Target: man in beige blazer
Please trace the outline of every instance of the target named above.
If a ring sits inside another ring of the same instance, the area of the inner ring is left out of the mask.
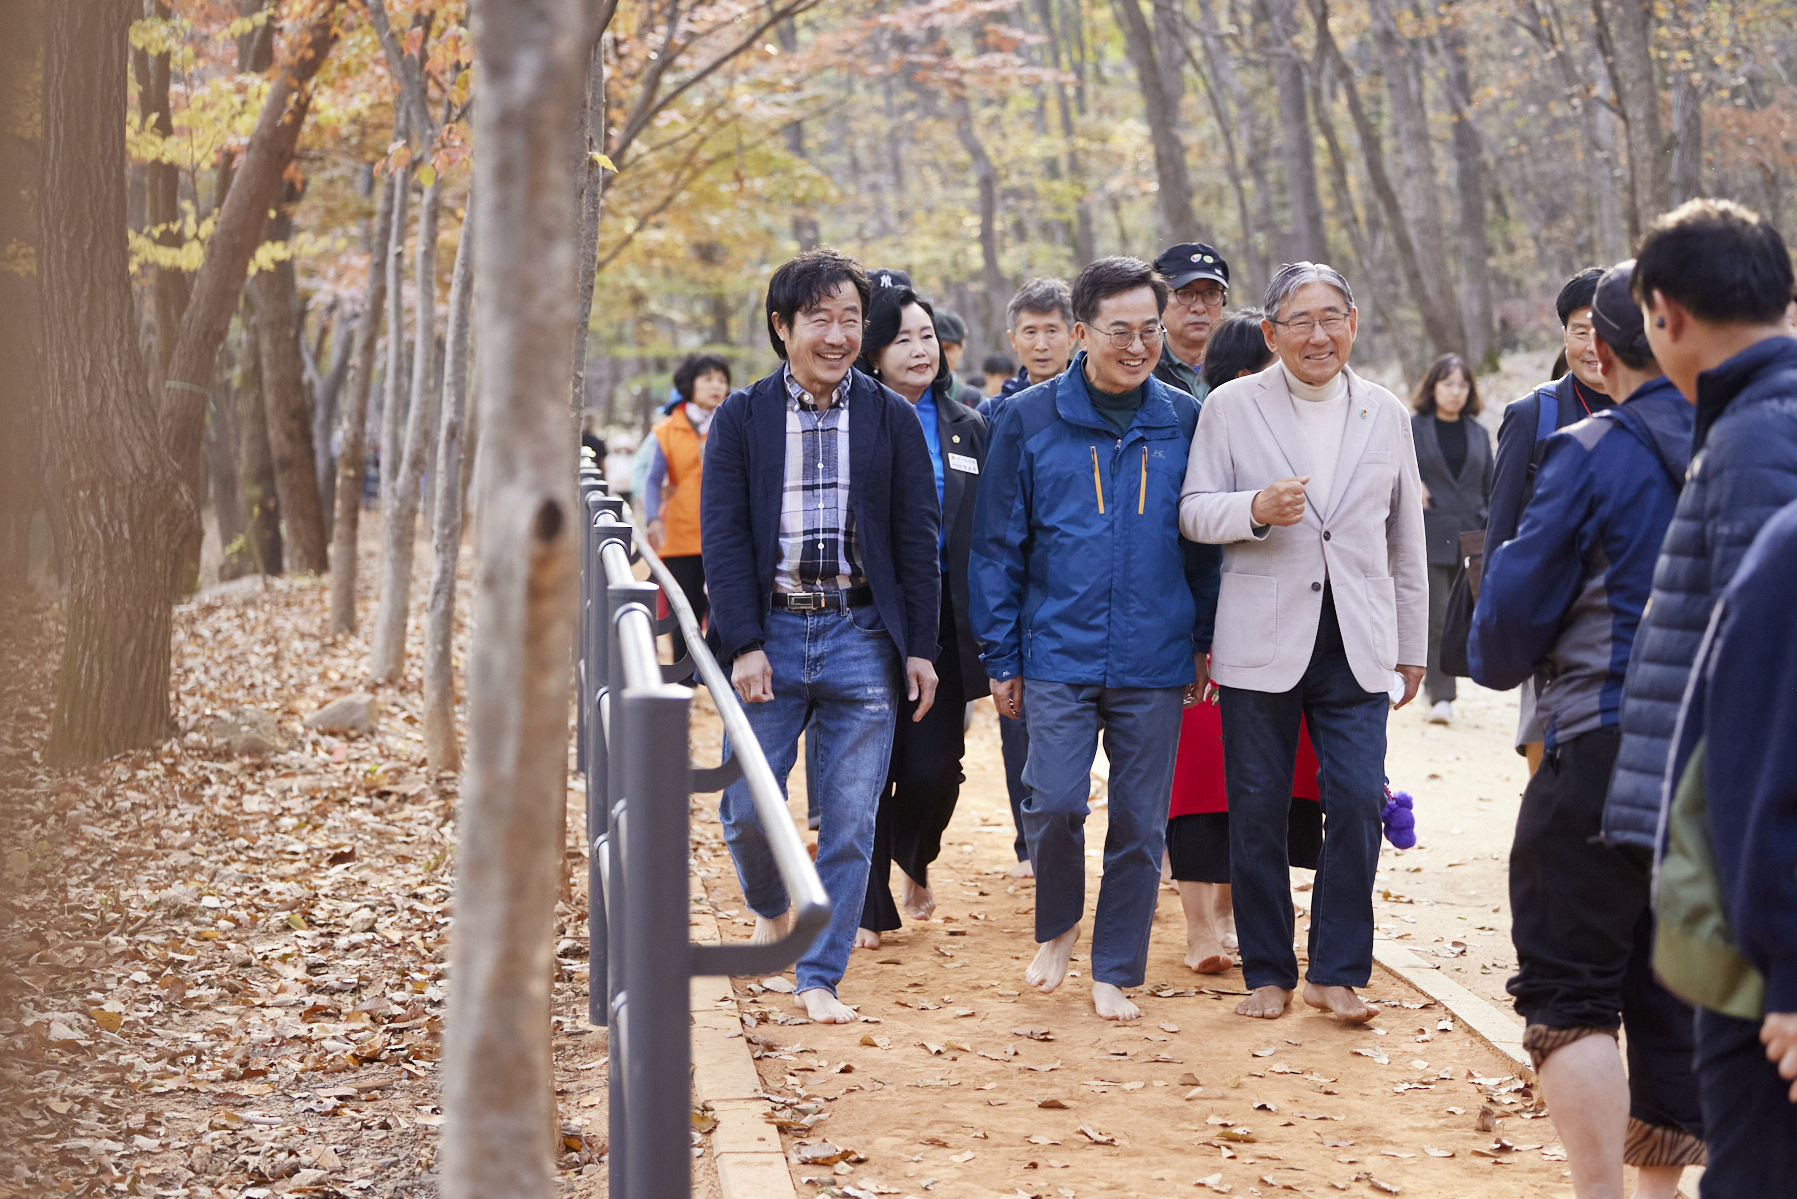
[[[1353,992],[1369,981],[1373,933],[1372,891],[1381,838],[1387,713],[1413,699],[1423,676],[1427,645],[1427,577],[1421,489],[1407,409],[1393,394],[1347,369],[1358,318],[1346,280],[1329,266],[1300,262],[1282,267],[1268,287],[1263,331],[1278,360],[1264,372],[1224,384],[1207,399],[1192,443],[1180,501],[1180,530],[1188,539],[1225,547],[1209,676],[1221,693],[1234,903],[1245,979],[1253,993],[1235,1009],[1243,1015],[1274,1019],[1285,1011],[1298,981],[1286,846],[1290,788],[1302,717],[1317,755],[1326,833],[1312,898],[1305,1002],[1355,1022],[1378,1013]]]

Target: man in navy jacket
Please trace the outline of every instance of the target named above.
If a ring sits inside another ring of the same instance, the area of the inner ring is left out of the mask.
[[[1673,1195],[1682,1167],[1704,1162],[1703,1127],[1692,1069],[1692,1010],[1654,979],[1652,968],[1651,857],[1644,849],[1607,847],[1596,840],[1618,746],[1624,672],[1651,589],[1655,563],[1683,483],[1693,423],[1692,409],[1653,359],[1630,288],[1632,262],[1604,273],[1591,307],[1605,383],[1626,401],[1548,437],[1534,493],[1515,538],[1498,546],[1486,565],[1468,653],[1474,680],[1500,690],[1541,679],[1537,711],[1545,736],[1545,753],[1524,794],[1509,864],[1513,935],[1520,969],[1507,985],[1527,1026],[1524,1038],[1566,1148],[1577,1194],[1621,1194],[1624,1164],[1641,1169],[1641,1195]],[[1630,1068],[1625,1075],[1615,1037],[1627,1025]]]
[[[939,510],[929,453],[916,415],[901,397],[851,368],[859,353],[870,286],[859,265],[831,250],[804,253],[775,272],[766,297],[770,340],[784,362],[779,371],[724,401],[713,420],[702,487],[702,541],[715,640],[769,764],[784,789],[803,730],[817,743],[819,815],[817,868],[833,906],[831,921],[798,961],[796,990],[812,1020],[845,1024],[856,1017],[836,996],[864,902],[878,798],[887,776],[899,689],[917,703],[914,720],[928,712],[935,692],[939,593]],[[725,790],[720,815],[747,903],[759,916],[755,940],[770,941],[786,932],[790,904],[744,780]]]
[[[1786,243],[1771,225],[1732,201],[1692,200],[1652,223],[1642,241],[1633,282],[1634,295],[1646,315],[1646,335],[1665,374],[1696,407],[1692,464],[1656,569],[1652,599],[1636,641],[1623,697],[1621,749],[1604,816],[1603,833],[1611,843],[1655,847],[1665,786],[1671,737],[1699,646],[1718,597],[1728,587],[1755,537],[1774,514],[1797,498],[1797,344],[1787,315],[1794,275]],[[1756,1163],[1764,1160],[1761,1125],[1738,1119],[1741,1081],[1731,1070],[1745,1047],[1757,1051],[1760,1024],[1699,1006],[1696,1023],[1696,1054],[1710,1162],[1703,1183],[1705,1199],[1773,1193],[1759,1184]],[[1753,793],[1711,781],[1708,800],[1721,882],[1744,910],[1770,900],[1740,864],[1752,858],[1741,816]],[[1770,705],[1776,698],[1760,689],[1729,697],[1732,705]],[[1784,999],[1769,999],[1769,1011],[1784,1013],[1789,1028],[1794,993],[1787,987]],[[1788,742],[1764,746],[1774,756],[1791,753]],[[1722,762],[1721,746],[1712,746],[1707,761]]]
[[[1091,956],[1094,1005],[1100,1017],[1129,1021],[1141,1013],[1120,991],[1144,979],[1182,707],[1205,680],[1200,672],[1214,613],[1217,551],[1181,540],[1178,527],[1179,490],[1198,413],[1193,398],[1152,378],[1168,294],[1165,282],[1139,259],[1107,258],[1089,265],[1074,286],[1072,302],[1079,353],[1065,373],[1020,393],[1000,407],[992,430],[975,511],[969,605],[998,712],[1029,723],[1023,823],[1037,882],[1035,933],[1040,949],[1025,978],[1045,994],[1064,982],[1085,904],[1085,840],[1091,769],[1102,728],[1110,765],[1108,827]]]

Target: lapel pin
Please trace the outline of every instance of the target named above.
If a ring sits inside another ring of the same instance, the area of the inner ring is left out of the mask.
[[[1369,410],[1362,408],[1359,414],[1361,419],[1369,419]]]
[[[952,435],[951,439],[953,443],[959,443],[961,439],[959,435]]]

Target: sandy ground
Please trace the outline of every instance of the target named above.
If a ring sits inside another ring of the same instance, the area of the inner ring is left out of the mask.
[[[1081,976],[1045,998],[1021,979],[1032,953],[1033,883],[1009,879],[1012,836],[994,714],[980,704],[970,734],[962,799],[931,880],[939,904],[934,918],[887,935],[881,950],[856,950],[840,992],[863,1019],[845,1027],[803,1023],[782,987],[739,978],[734,986],[766,1089],[795,1122],[814,1109],[826,1119],[788,1135],[789,1161],[833,1156],[823,1141],[855,1155],[841,1164],[793,1165],[802,1193],[980,1196],[1146,1196],[1201,1191],[1510,1196],[1571,1196],[1556,1134],[1513,1065],[1400,980],[1377,968],[1367,993],[1387,1007],[1368,1027],[1347,1027],[1305,1008],[1273,1023],[1233,1015],[1241,973],[1201,978],[1183,966],[1184,926],[1175,892],[1162,888],[1138,1022],[1122,1026],[1097,1019]],[[1388,763],[1394,786],[1416,796],[1420,842],[1411,852],[1385,851],[1377,911],[1382,930],[1501,1006],[1511,959],[1503,869],[1526,767],[1511,747],[1515,698],[1463,684],[1453,727],[1426,725],[1421,704],[1392,716]],[[710,802],[695,804],[696,865],[726,935],[746,936],[749,923]],[[694,760],[715,759],[715,723],[702,718],[695,732]],[[1096,860],[1105,825],[1102,807],[1088,824],[1088,852]],[[1308,908],[1308,872],[1294,871],[1294,902]],[[803,782],[795,772],[793,814],[803,820]],[[1093,860],[1087,902],[1095,901],[1098,870]]]

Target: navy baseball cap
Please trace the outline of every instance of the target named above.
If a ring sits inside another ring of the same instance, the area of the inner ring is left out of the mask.
[[[1170,288],[1176,291],[1199,279],[1213,280],[1227,288],[1229,284],[1229,266],[1215,248],[1203,243],[1181,243],[1163,252],[1154,262],[1154,269],[1166,279]]]

